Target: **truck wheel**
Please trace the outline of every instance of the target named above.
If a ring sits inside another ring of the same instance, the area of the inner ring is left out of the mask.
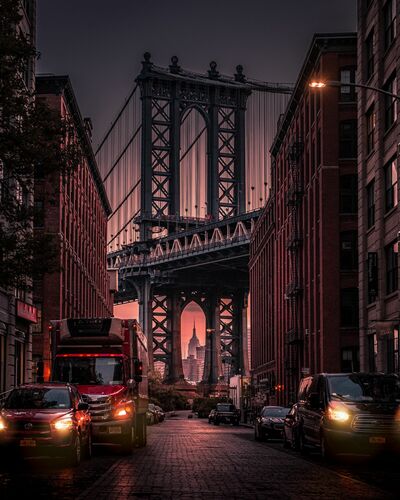
[[[124,437],[123,435],[123,440],[121,446],[121,450],[123,454],[127,454],[127,455],[132,453],[135,441],[135,429],[134,425],[130,425],[129,431]]]
[[[141,415],[139,415],[136,419],[136,446],[138,447],[142,447],[146,446],[147,442],[147,428],[145,416]]]
[[[90,429],[88,432],[86,447],[85,450],[85,458],[90,459],[92,458],[92,433]]]
[[[78,433],[75,437],[74,441],[70,448],[69,448],[66,456],[67,464],[74,467],[79,465],[81,461],[81,441],[80,436]]]

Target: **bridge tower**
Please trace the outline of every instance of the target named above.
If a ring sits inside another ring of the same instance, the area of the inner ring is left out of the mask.
[[[141,203],[140,215],[135,221],[140,227],[140,243],[136,245],[136,252],[145,260],[154,244],[154,228],[168,236],[174,231],[183,231],[199,225],[239,216],[246,211],[245,186],[245,120],[246,102],[252,88],[246,84],[242,66],[237,66],[234,78],[221,77],[215,62],[211,62],[207,74],[203,75],[185,71],[179,66],[177,57],[172,57],[170,68],[161,68],[152,63],[150,53],[145,53],[141,72],[136,80],[141,91],[142,113]],[[180,316],[186,304],[193,300],[199,304],[206,317],[206,348],[204,382],[209,388],[219,383],[223,377],[222,362],[229,363],[229,374],[247,373],[246,319],[247,289],[242,287],[239,279],[236,287],[226,287],[224,282],[207,283],[188,276],[179,282],[171,273],[163,273],[154,268],[134,280],[139,300],[140,320],[153,348],[151,363],[165,362],[165,380],[171,383],[183,382],[180,330]],[[207,149],[207,221],[186,221],[180,203],[180,134],[183,117],[192,107],[202,115],[206,125]]]

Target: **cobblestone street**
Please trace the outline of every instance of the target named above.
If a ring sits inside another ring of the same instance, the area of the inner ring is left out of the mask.
[[[21,464],[8,471],[4,464],[0,479],[0,497],[4,499],[28,496],[32,498],[49,497],[57,498],[106,499],[140,498],[163,499],[189,498],[210,499],[235,498],[239,499],[272,498],[334,498],[370,499],[391,498],[391,493],[383,489],[388,481],[380,481],[380,489],[375,486],[379,480],[362,467],[365,472],[361,482],[359,471],[343,465],[328,468],[313,454],[305,458],[295,453],[283,451],[281,443],[259,443],[254,441],[252,428],[225,426],[211,426],[204,420],[175,418],[150,428],[148,448],[135,451],[132,457],[121,457],[115,452],[99,449],[91,462],[85,462],[77,469],[66,468],[60,463],[49,463],[37,460],[34,464],[22,464],[24,471],[20,472]],[[375,484],[366,484],[366,479]],[[399,480],[398,472],[394,479]]]

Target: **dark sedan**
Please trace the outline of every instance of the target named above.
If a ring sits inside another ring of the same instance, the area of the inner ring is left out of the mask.
[[[297,450],[299,446],[299,422],[297,410],[297,405],[293,405],[287,414],[284,420],[283,439],[283,443],[286,448],[292,448]]]
[[[266,440],[270,438],[282,438],[284,419],[288,412],[288,408],[277,406],[265,406],[261,411],[260,415],[256,418],[255,427],[255,440]]]
[[[83,402],[79,393],[76,388],[67,384],[27,384],[12,390],[5,402],[0,413],[0,448],[7,449],[25,456],[40,455],[57,455],[66,458],[71,465],[78,465],[81,459],[82,449],[89,457],[91,453],[91,420],[88,410],[88,404]]]

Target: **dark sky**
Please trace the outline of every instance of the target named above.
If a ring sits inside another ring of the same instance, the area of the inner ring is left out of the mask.
[[[178,55],[182,67],[203,72],[207,71],[210,60],[218,61],[218,70],[233,75],[236,64],[242,64],[247,75],[265,81],[294,82],[314,32],[356,31],[356,0],[38,0],[38,48],[41,54],[37,72],[70,75],[83,115],[92,117],[95,129],[95,140],[102,136],[132,87],[134,78],[139,70],[143,52],[150,51],[156,64],[167,66],[172,55]]]

